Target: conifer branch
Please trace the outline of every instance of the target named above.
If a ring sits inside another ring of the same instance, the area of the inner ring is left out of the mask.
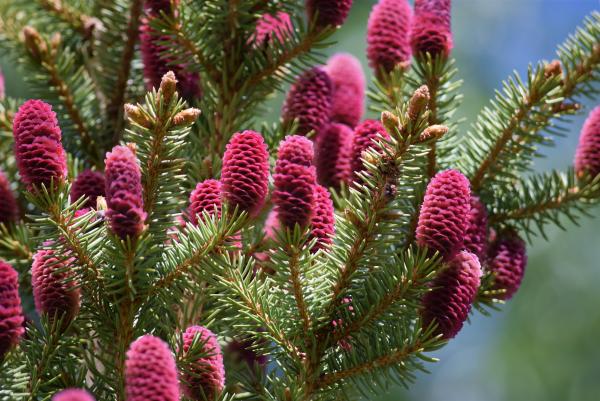
[[[69,25],[72,29],[80,34],[84,39],[88,39],[92,34],[94,26],[94,21],[92,17],[88,16],[65,4],[64,0],[37,0],[44,9],[50,12]]]
[[[115,85],[111,94],[109,102],[107,106],[107,116],[113,128],[113,143],[118,143],[121,137],[123,124],[122,111],[126,100],[127,84],[131,73],[132,63],[134,56],[135,46],[138,40],[142,9],[142,0],[131,0],[129,11],[129,17],[126,29],[126,38],[119,65]]]
[[[304,333],[309,333],[312,325],[311,323],[311,319],[308,312],[304,297],[304,290],[300,275],[300,250],[292,244],[291,249],[287,249],[286,252],[289,256],[289,266],[292,289],[300,317],[302,319],[303,325]]]

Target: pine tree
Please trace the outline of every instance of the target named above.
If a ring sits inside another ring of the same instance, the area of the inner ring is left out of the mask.
[[[597,108],[585,125],[574,169],[531,175],[532,164],[566,129],[567,118],[582,110],[581,99],[596,97],[600,78],[600,14],[594,11],[558,50],[556,61],[532,63],[525,78],[514,74],[479,115],[468,134],[459,136],[455,114],[461,100],[452,49],[449,0],[415,1],[414,12],[406,0],[379,0],[368,20],[368,57],[376,77],[369,90],[370,106],[382,119],[362,121],[365,87],[362,71],[349,54],[325,60],[319,52],[347,16],[353,1],[281,0],[5,0],[0,3],[0,50],[14,61],[39,100],[5,98],[0,101],[0,353],[0,400],[165,400],[364,400],[396,383],[408,385],[433,361],[435,352],[457,334],[470,313],[485,313],[510,299],[518,289],[527,261],[525,241],[544,233],[549,224],[561,227],[565,218],[575,222],[600,200],[600,137]],[[292,82],[278,125],[260,124],[263,101]]]

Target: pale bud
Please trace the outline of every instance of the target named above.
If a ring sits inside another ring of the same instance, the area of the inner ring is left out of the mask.
[[[126,103],[124,106],[124,110],[127,117],[132,121],[141,126],[149,129],[152,125],[151,121],[147,117],[142,111],[140,107],[132,104]]]
[[[174,73],[172,71],[168,71],[162,78],[160,85],[160,93],[162,94],[163,102],[166,104],[170,103],[176,91],[177,87],[177,80]]]
[[[559,60],[553,60],[553,61],[545,65],[544,71],[544,75],[546,78],[550,78],[556,76],[561,76],[562,74],[562,68],[561,64]]]
[[[413,94],[410,100],[407,113],[410,120],[415,121],[418,117],[420,115],[426,111],[430,98],[429,90],[427,86],[423,85],[416,90]]]
[[[42,60],[47,52],[47,46],[37,30],[31,26],[27,26],[23,29],[24,41],[25,45],[32,57],[38,62]]]
[[[176,114],[173,118],[173,126],[187,126],[193,124],[197,119],[201,113],[200,109],[194,108],[188,108]]]
[[[400,122],[398,117],[392,113],[388,111],[383,111],[381,115],[381,121],[388,133],[392,134],[397,130],[400,128]]]
[[[431,140],[438,140],[445,135],[448,131],[448,127],[441,125],[431,125],[422,132],[419,137],[419,142],[425,142]]]

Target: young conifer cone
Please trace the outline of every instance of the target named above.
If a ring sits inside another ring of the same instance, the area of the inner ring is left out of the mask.
[[[97,197],[101,196],[105,197],[105,188],[106,184],[104,176],[101,172],[97,172],[88,169],[81,172],[77,177],[71,186],[70,197],[71,202],[75,202],[82,197],[86,196],[86,200],[82,207],[83,208],[96,208]]]
[[[198,218],[202,218],[202,213],[205,212],[212,214],[216,213],[220,218],[221,212],[221,184],[219,181],[212,179],[208,179],[197,184],[195,188],[190,195],[189,201],[188,212],[189,218],[193,225],[198,225]]]
[[[183,379],[183,386],[186,396],[194,400],[203,400],[202,394],[209,401],[217,400],[225,385],[225,374],[222,351],[215,334],[206,328],[201,326],[190,326],[183,334],[183,350],[184,354],[188,352],[196,337],[197,344],[202,344],[202,354],[206,355],[193,362],[191,369],[193,375],[186,375]]]
[[[516,232],[510,230],[505,232],[499,233],[498,238],[491,244],[490,255],[489,270],[494,274],[494,289],[505,291],[497,296],[499,299],[510,300],[519,288],[524,275],[527,262],[526,245]]]
[[[56,394],[52,397],[52,401],[95,401],[95,398],[87,391],[83,389],[75,388],[66,389]]]
[[[322,28],[329,26],[337,27],[343,25],[349,13],[352,6],[353,0],[306,0],[306,9],[311,24],[314,23],[317,27]]]
[[[247,130],[233,135],[226,147],[223,159],[221,178],[223,197],[231,207],[237,207],[253,216],[260,212],[267,196],[269,171],[269,154],[262,135],[254,131]]]
[[[338,53],[330,58],[327,63],[325,69],[331,80],[333,88],[331,119],[332,121],[345,124],[353,128],[361,121],[364,110],[364,103],[366,87],[366,82],[363,70],[359,60],[355,57],[346,53]]]
[[[63,317],[63,324],[67,324],[74,319],[78,312],[80,307],[80,290],[73,279],[74,273],[71,269],[72,258],[64,260],[56,255],[53,250],[37,250],[33,257],[33,263],[31,269],[32,285],[35,304],[37,311],[41,314],[46,314],[50,319]]]
[[[262,15],[257,22],[254,34],[250,40],[257,46],[267,46],[272,44],[276,40],[281,43],[283,43],[293,30],[293,26],[289,14],[282,11],[280,11],[273,15],[269,14]]]
[[[18,274],[9,263],[0,261],[0,363],[9,350],[16,346],[24,333],[23,323],[24,319],[19,293]]]
[[[339,189],[342,183],[347,181],[350,174],[350,166],[354,131],[345,124],[331,123],[322,131],[315,141],[315,165],[317,172],[318,183],[328,188],[331,187]]]
[[[583,126],[580,136],[575,158],[575,170],[578,176],[582,178],[588,175],[593,178],[600,174],[600,106],[597,107],[591,111]]]
[[[305,228],[310,222],[314,205],[314,187],[316,183],[316,172],[312,162],[314,157],[313,144],[310,140],[301,136],[296,135],[287,137],[281,142],[278,152],[278,158],[275,167],[273,201],[277,215],[284,226],[292,228],[297,224]]]
[[[177,89],[181,97],[188,101],[201,96],[200,78],[198,73],[187,71],[185,65],[172,64],[170,58],[163,55],[170,48],[160,43],[169,41],[170,37],[166,35],[161,35],[151,26],[153,20],[161,17],[161,12],[169,16],[175,15],[178,1],[172,3],[168,0],[147,0],[144,4],[147,13],[147,17],[143,19],[140,28],[140,49],[142,57],[144,77],[146,82],[147,89],[159,88],[163,76],[169,71],[173,71],[177,79]]]
[[[315,252],[320,249],[323,249],[332,244],[333,240],[332,236],[335,234],[335,227],[334,206],[329,191],[324,187],[320,185],[316,185],[314,188],[314,209],[311,221],[311,237],[317,239],[317,242],[311,251]]]
[[[398,65],[406,66],[410,63],[411,55],[411,49],[409,39],[409,34],[411,25],[412,13],[410,6],[407,0],[380,0],[373,8],[369,17],[367,33],[367,56],[369,64],[377,75],[382,70],[389,73]]]
[[[468,222],[468,226],[464,242],[464,246],[466,250],[476,255],[480,261],[484,261],[487,255],[488,233],[488,215],[486,207],[477,196],[472,195],[470,202],[470,210]]]
[[[0,170],[0,223],[8,224],[14,222],[18,219],[19,215],[19,209],[16,200],[12,191],[10,187],[10,183],[4,172]]]
[[[331,115],[332,95],[332,83],[327,73],[318,66],[307,71],[300,76],[290,90],[287,96],[282,110],[283,120],[288,123],[298,119],[298,128],[295,134],[302,135],[306,135],[313,130],[317,135],[329,120]]]
[[[65,153],[61,143],[61,133],[56,116],[50,105],[40,100],[28,100],[20,107],[13,120],[14,147],[17,164],[21,178],[30,190],[35,186],[44,185],[48,187],[51,182],[58,182],[63,180],[67,173],[67,167]]]
[[[350,162],[351,174],[350,174],[352,180],[356,180],[358,173],[364,169],[362,158],[364,152],[368,149],[376,146],[375,141],[379,140],[379,137],[389,138],[389,135],[379,120],[366,120],[355,128],[354,133]]]
[[[456,170],[446,170],[435,175],[428,185],[420,211],[416,233],[417,245],[437,251],[447,259],[450,259],[463,248],[465,236],[467,232],[469,219],[471,195],[470,190],[470,184],[467,178]]]
[[[437,323],[436,334],[442,334],[445,339],[453,338],[459,332],[468,316],[480,285],[481,268],[478,258],[469,252],[462,251],[441,271],[431,284],[432,290],[423,297],[421,314],[423,321],[423,327],[427,327],[433,322]]]
[[[127,401],[146,401],[150,400],[171,401],[180,401],[179,385],[175,360],[168,345],[161,339],[151,335],[144,335],[133,342],[128,349],[125,365],[125,392]]]
[[[415,0],[415,11],[411,33],[411,46],[415,55],[421,55],[427,53],[434,57],[440,55],[444,57],[448,57],[453,46],[453,41],[451,29],[451,4],[450,0]]]
[[[143,200],[140,168],[134,152],[128,146],[115,146],[111,152],[107,153],[105,161],[106,192],[107,210],[107,215],[112,231],[122,239],[129,237],[135,238],[143,231],[146,214],[143,208]]]

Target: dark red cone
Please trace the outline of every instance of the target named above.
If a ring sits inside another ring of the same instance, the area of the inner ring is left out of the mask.
[[[193,225],[198,225],[198,218],[201,218],[203,212],[211,214],[216,213],[219,217],[221,214],[221,184],[218,180],[210,179],[198,183],[190,195],[188,210],[188,216]]]
[[[72,185],[70,193],[70,198],[71,202],[75,202],[82,197],[86,196],[86,200],[82,207],[83,208],[95,208],[97,199],[98,196],[105,197],[105,190],[106,182],[103,174],[99,172],[88,170],[84,170],[76,178]]]
[[[311,220],[311,238],[316,238],[317,242],[311,251],[315,252],[320,249],[324,249],[333,243],[333,236],[335,233],[335,225],[334,206],[329,191],[324,187],[320,185],[316,185],[314,188],[314,208]]]
[[[389,138],[389,135],[379,120],[366,120],[355,128],[354,132],[351,156],[351,179],[356,180],[358,172],[365,170],[364,169],[362,158],[364,152],[368,149],[376,146],[375,141],[380,137]]]
[[[8,179],[4,173],[0,169],[0,223],[8,224],[16,221],[19,217],[19,209],[14,195],[10,187],[10,183]]]
[[[353,0],[306,0],[306,10],[311,24],[314,23],[317,27],[324,28],[328,26],[332,26],[335,27],[343,25],[349,13],[352,6]]]
[[[433,322],[437,323],[436,334],[442,334],[445,339],[453,338],[461,329],[464,322],[467,318],[477,294],[480,283],[481,269],[480,264],[476,256],[468,252],[464,251],[456,255],[454,259],[438,275],[431,284],[432,290],[425,295],[423,299],[421,313],[423,321],[423,327],[427,327]]]
[[[7,263],[0,261],[0,363],[7,352],[18,344],[24,332],[24,318],[19,294],[18,273]]]
[[[28,100],[20,107],[13,120],[13,130],[15,154],[20,175],[22,180],[30,189],[34,186],[44,185],[48,187],[52,181],[57,182],[63,181],[67,173],[67,167],[65,153],[61,143],[61,133],[56,116],[50,105],[40,100]]]
[[[464,247],[464,242],[468,227],[469,215],[471,209],[470,202],[471,197],[470,184],[467,178],[456,170],[447,170],[439,173],[434,176],[427,187],[426,193],[420,211],[416,234],[417,244],[421,247],[426,247],[443,255],[446,259],[450,259]]]
[[[471,195],[470,210],[467,230],[464,242],[464,246],[466,250],[476,255],[480,261],[484,261],[486,259],[488,238],[488,214],[485,206],[478,197]]]
[[[592,110],[586,120],[581,132],[575,158],[575,170],[578,176],[582,178],[587,175],[593,178],[600,174],[600,106]]]
[[[266,145],[261,134],[248,130],[233,135],[226,147],[221,174],[221,180],[223,196],[230,206],[237,207],[241,210],[246,211],[251,215],[256,215],[264,204],[268,189],[269,165],[269,156]]]
[[[491,244],[490,255],[489,270],[494,274],[494,289],[505,291],[497,296],[499,299],[510,300],[519,288],[524,275],[527,262],[526,244],[518,235],[516,232],[508,230],[499,234],[497,239]]]
[[[354,133],[352,129],[343,124],[331,123],[324,129],[316,139],[315,144],[315,164],[317,171],[318,182],[327,188],[331,187],[339,189],[343,182],[347,182],[351,172],[350,170],[352,147]]]
[[[367,56],[369,64],[377,75],[381,69],[389,73],[398,65],[406,66],[410,63],[411,55],[411,49],[409,39],[409,35],[411,27],[412,12],[407,0],[380,0],[373,8],[369,17],[367,33]]]
[[[140,168],[136,157],[131,149],[126,146],[115,146],[111,152],[107,153],[105,161],[106,193],[106,198],[108,209],[106,214],[113,232],[123,240],[128,236],[133,238],[138,236],[143,232],[146,213],[143,208],[143,199]]]
[[[279,148],[274,177],[274,184],[273,201],[277,215],[284,226],[292,228],[297,224],[305,228],[310,222],[314,205],[314,187],[316,183],[316,173],[312,162],[314,155],[312,142],[304,137],[296,135],[287,137],[281,144]]]
[[[298,118],[298,128],[295,134],[302,135],[306,135],[313,130],[317,134],[329,121],[331,113],[332,99],[332,84],[330,79],[326,72],[321,68],[315,67],[300,76],[290,90],[288,94],[282,110],[283,119],[286,123],[290,123]]]
[[[366,84],[364,73],[360,62],[357,58],[349,54],[343,53],[337,53],[329,59],[325,69],[331,80],[333,88],[331,119],[332,121],[345,124],[353,128],[361,121],[364,111]]]

